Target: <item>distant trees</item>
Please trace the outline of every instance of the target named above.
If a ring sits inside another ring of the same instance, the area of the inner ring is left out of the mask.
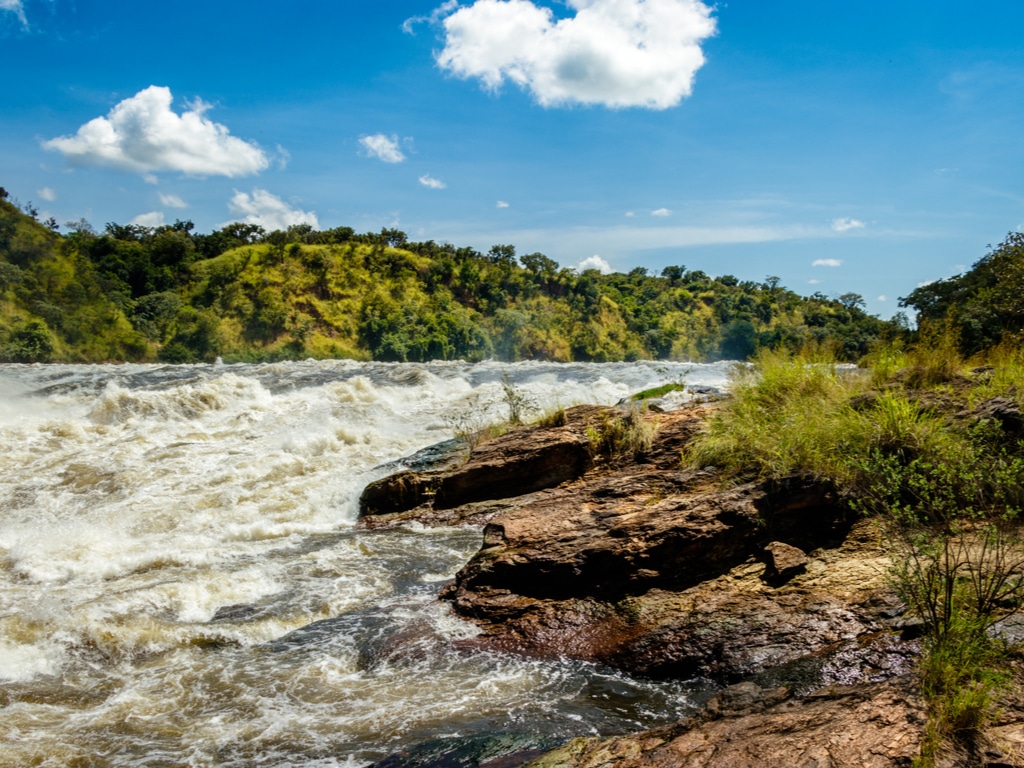
[[[848,359],[856,359],[883,333],[903,331],[866,314],[860,295],[802,297],[783,287],[775,275],[758,282],[672,265],[655,274],[640,266],[625,274],[566,269],[540,251],[519,256],[513,244],[495,244],[485,253],[447,243],[411,242],[405,232],[391,227],[359,235],[349,226],[320,231],[305,223],[270,232],[253,223],[236,222],[202,235],[190,220],[157,227],[109,222],[99,234],[86,221],[68,222],[62,235],[22,214],[17,207],[0,199],[0,309],[0,353],[6,359],[161,359],[172,362],[226,359],[270,359],[303,355],[372,357],[379,360],[482,359],[628,360],[644,358],[743,359],[762,347],[797,347],[810,340],[833,340]]]

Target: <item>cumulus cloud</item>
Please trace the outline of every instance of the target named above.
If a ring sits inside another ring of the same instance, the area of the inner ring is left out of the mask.
[[[55,201],[57,198],[56,192],[51,188],[45,187],[36,191],[41,199],[50,202]]]
[[[666,208],[659,208],[659,209],[652,211],[651,216],[666,217],[671,215],[672,211]]]
[[[477,0],[472,5],[458,8],[444,18],[445,47],[435,56],[439,67],[462,79],[478,78],[488,90],[497,90],[506,79],[529,91],[540,105],[547,107],[571,104],[601,105],[613,108],[638,107],[661,109],[672,107],[691,94],[695,75],[706,60],[699,44],[717,31],[711,8],[698,0],[565,0],[575,15],[557,21],[549,8],[538,6],[528,0]]]
[[[627,211],[624,215],[631,218],[635,216],[635,213],[632,211]]]
[[[81,126],[75,135],[60,137],[43,142],[44,149],[59,151],[72,163],[78,165],[93,165],[146,174],[156,171],[177,171],[194,176],[214,176],[240,177],[259,173],[270,165],[268,157],[256,144],[231,136],[227,127],[212,121],[204,115],[212,106],[199,100],[187,105],[180,115],[172,110],[172,93],[168,87],[151,86],[118,104],[104,117],[98,117]]]
[[[887,296],[885,295],[880,295],[877,297],[877,301],[882,302],[886,302],[887,300]]]
[[[0,10],[3,10],[13,12],[18,18],[24,26],[28,25],[27,20],[21,0],[0,0]]]
[[[854,229],[864,228],[865,224],[861,221],[854,218],[847,218],[835,218],[831,223],[831,228],[837,232],[843,232]]]
[[[136,215],[129,223],[133,225],[156,228],[165,225],[164,213],[157,211]]]
[[[820,284],[822,281],[818,279],[809,279],[811,280],[807,280],[808,284],[815,285]]]
[[[398,137],[394,135],[375,134],[360,136],[359,143],[367,152],[369,156],[377,158],[387,163],[399,163],[407,159],[399,148]]]
[[[257,188],[250,194],[236,190],[228,205],[230,212],[242,217],[241,222],[262,226],[266,231],[285,230],[290,226],[301,224],[309,224],[316,228],[320,227],[315,212],[308,212],[293,208],[281,199],[265,190]]]
[[[179,196],[171,194],[158,193],[162,204],[167,207],[182,209],[187,208],[188,204]]]
[[[823,259],[818,259],[812,262],[812,266],[816,267],[818,266],[833,267],[837,267],[841,266],[843,262],[841,260],[832,258],[827,258]]]
[[[432,189],[436,189],[438,190],[446,188],[446,184],[440,180],[432,177],[428,174],[419,177],[419,181],[422,185]]]
[[[579,262],[576,269],[580,272],[590,269],[597,269],[603,274],[608,274],[613,271],[609,263],[599,255],[596,254]]]
[[[511,205],[507,202],[502,200],[498,200],[496,203],[496,208],[501,209],[507,208]]]

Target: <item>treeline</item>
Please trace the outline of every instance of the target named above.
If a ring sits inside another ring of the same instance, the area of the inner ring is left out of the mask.
[[[208,234],[196,233],[188,220],[155,228],[110,223],[99,233],[83,221],[69,223],[64,234],[53,220],[40,224],[31,206],[18,207],[0,187],[0,359],[6,361],[163,361],[258,360],[315,357],[416,361],[436,359],[598,361],[649,359],[745,359],[763,347],[799,348],[809,341],[831,341],[845,359],[856,360],[880,337],[906,332],[906,322],[887,322],[865,313],[859,294],[801,296],[782,286],[774,276],[757,283],[671,265],[655,275],[640,267],[622,275],[567,269],[541,253],[519,255],[513,245],[495,245],[486,253],[445,243],[413,242],[397,229],[359,235],[346,226],[319,232],[306,224],[268,233],[258,226],[238,222]]]
[[[976,262],[966,273],[920,286],[907,296],[900,299],[900,305],[911,307],[916,311],[919,319],[933,324],[947,323],[959,340],[962,354],[972,354],[1005,343],[1020,345],[1024,331],[1024,232],[1010,232],[1004,241]]]

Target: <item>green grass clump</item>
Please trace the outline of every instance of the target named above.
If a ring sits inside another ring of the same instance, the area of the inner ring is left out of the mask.
[[[672,392],[681,391],[685,391],[686,385],[683,383],[674,382],[664,384],[659,386],[644,390],[631,396],[629,401],[640,402],[649,399],[653,399],[662,397]]]
[[[592,453],[610,459],[616,459],[624,457],[640,457],[650,452],[658,426],[645,418],[646,409],[642,407],[632,407],[625,414],[612,411],[601,412],[599,424],[588,427],[587,432]]]
[[[734,474],[756,473],[759,477],[776,478],[795,472],[809,473],[821,477],[833,477],[838,471],[836,459],[840,444],[853,438],[847,427],[856,415],[850,405],[851,398],[868,390],[869,382],[849,369],[840,368],[833,357],[822,351],[808,349],[798,354],[782,350],[762,350],[750,366],[735,369],[731,400],[726,408],[710,421],[707,433],[696,440],[685,457],[694,466],[717,465]]]

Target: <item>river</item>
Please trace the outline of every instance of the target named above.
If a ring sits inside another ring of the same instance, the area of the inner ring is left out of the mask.
[[[363,531],[355,528],[358,496],[366,483],[388,472],[380,466],[452,436],[452,432],[502,417],[502,378],[544,410],[586,402],[606,403],[672,379],[721,387],[727,378],[728,364],[636,363],[598,364],[397,364],[307,361],[248,365],[0,365],[0,766],[360,766],[425,741],[497,733],[526,734],[540,744],[580,735],[617,733],[667,722],[692,708],[696,689],[685,681],[649,682],[576,662],[550,663],[452,650],[451,642],[475,631],[436,600],[437,593],[480,546],[480,530],[468,528]]]

